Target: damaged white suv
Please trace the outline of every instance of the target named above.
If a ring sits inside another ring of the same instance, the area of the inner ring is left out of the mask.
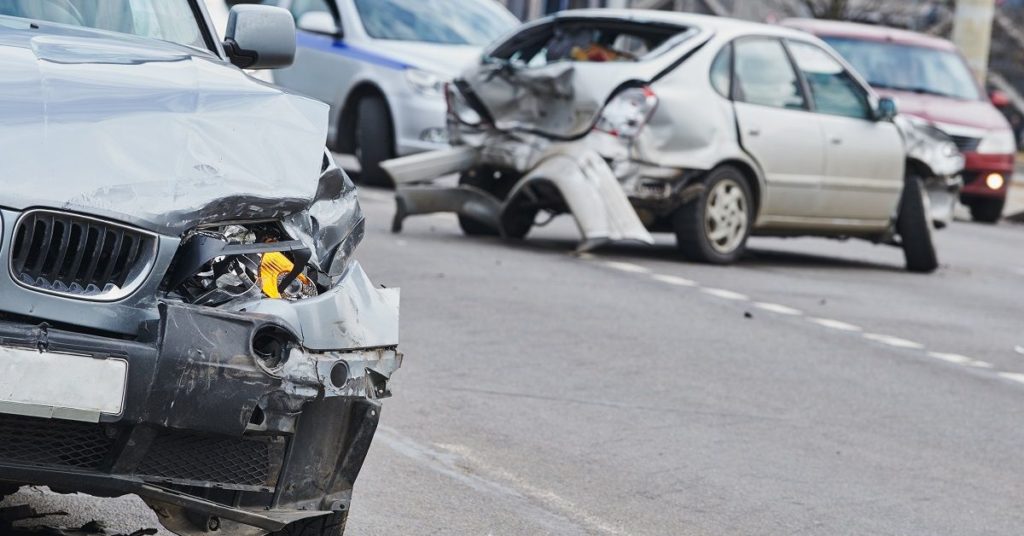
[[[460,188],[400,187],[396,230],[407,215],[441,211],[457,211],[465,233],[524,237],[540,214],[572,214],[582,232],[584,250],[614,240],[653,242],[650,232],[673,232],[683,253],[694,260],[726,264],[738,260],[750,235],[854,237],[902,246],[910,270],[928,272],[938,267],[932,239],[932,223],[949,221],[958,190],[963,158],[947,135],[898,117],[892,100],[880,99],[834,51],[816,37],[790,29],[721,18],[653,11],[572,10],[531,23],[495,45],[448,90],[452,150],[394,160],[383,165],[398,183],[410,184],[454,172],[462,175]]]
[[[398,290],[376,290],[351,254],[363,236],[364,221],[353,184],[325,152],[328,106],[257,81],[238,68],[271,68],[289,64],[295,49],[295,27],[289,12],[268,6],[238,6],[231,12],[226,41],[219,42],[200,0],[0,0],[0,136],[4,149],[0,198],[0,311],[0,496],[28,484],[106,496],[137,494],[155,509],[162,524],[179,534],[338,536],[344,529],[354,485],[380,418],[380,400],[389,396],[389,379],[398,367]]]

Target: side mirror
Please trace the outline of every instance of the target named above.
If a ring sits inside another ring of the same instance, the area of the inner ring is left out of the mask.
[[[890,121],[896,117],[898,113],[898,109],[895,100],[889,97],[883,97],[879,99],[875,115],[877,120],[882,121]]]
[[[341,32],[339,27],[330,13],[322,11],[313,11],[303,14],[298,21],[298,28],[304,31],[319,34],[335,37],[341,37]]]
[[[1011,100],[1009,96],[1006,92],[999,90],[995,90],[990,93],[990,98],[991,102],[995,107],[999,108],[1003,108],[1008,106],[1011,104]]]
[[[296,33],[294,20],[287,10],[273,6],[240,4],[231,9],[225,34],[224,47],[232,64],[244,69],[270,69],[290,66],[294,60],[296,51]]]

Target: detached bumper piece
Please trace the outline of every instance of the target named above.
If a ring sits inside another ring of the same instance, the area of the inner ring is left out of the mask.
[[[297,520],[347,511],[354,482],[361,468],[380,417],[380,398],[390,396],[388,381],[402,361],[394,346],[334,352],[309,352],[274,316],[229,312],[177,304],[163,304],[160,323],[142,331],[150,341],[133,341],[0,321],[0,346],[64,355],[79,359],[124,359],[129,365],[123,413],[76,421],[46,418],[59,412],[41,413],[38,407],[25,406],[24,412],[5,404],[0,415],[0,482],[41,485],[105,496],[136,493],[152,506],[167,527],[183,534],[203,534],[214,528],[224,534],[259,534],[280,529]]]

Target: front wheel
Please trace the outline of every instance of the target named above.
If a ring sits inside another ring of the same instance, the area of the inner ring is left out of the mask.
[[[359,161],[361,169],[358,175],[360,182],[371,186],[394,187],[391,177],[381,168],[381,163],[394,157],[394,131],[387,103],[382,97],[376,96],[363,97],[358,103],[356,110],[355,132],[353,137],[355,155]]]
[[[969,205],[972,218],[976,222],[992,224],[997,223],[1001,218],[1006,202],[1006,198],[985,198],[981,199],[972,200]]]
[[[685,257],[694,261],[715,264],[730,264],[736,262],[745,251],[753,218],[753,210],[751,190],[746,178],[740,170],[732,166],[722,166],[709,173],[705,180],[705,189],[697,199],[678,208],[673,216],[673,225],[677,240],[677,245]]]
[[[932,273],[938,268],[938,262],[933,240],[933,226],[927,198],[922,181],[916,177],[909,177],[906,181],[900,204],[897,227],[906,261],[906,266],[909,271],[921,273]]]
[[[280,531],[269,534],[268,536],[342,536],[345,531],[347,519],[347,511],[335,512],[329,515],[295,522]]]

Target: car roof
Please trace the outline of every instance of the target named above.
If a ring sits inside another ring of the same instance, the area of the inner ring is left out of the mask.
[[[814,34],[819,37],[837,37],[853,39],[886,42],[944,50],[956,51],[955,45],[948,40],[907,30],[857,23],[811,19],[803,19],[795,18],[782,21],[782,25]]]
[[[730,37],[751,34],[798,38],[806,38],[806,32],[780,26],[723,17],[669,11],[634,9],[575,9],[562,11],[547,17],[538,22],[562,19],[573,19],[586,18],[620,20],[642,23],[647,22],[695,27],[712,32],[719,36]]]

